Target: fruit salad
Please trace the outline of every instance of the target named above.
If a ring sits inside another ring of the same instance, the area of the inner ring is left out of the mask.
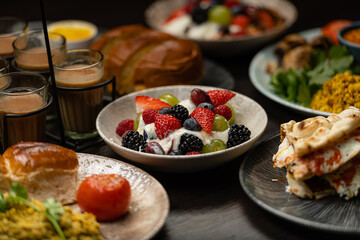
[[[193,155],[213,152],[222,150],[236,146],[250,139],[251,131],[244,125],[235,123],[235,113],[231,103],[235,93],[227,90],[211,90],[206,92],[198,88],[194,88],[190,93],[190,99],[180,101],[174,96],[170,94],[165,94],[157,98],[142,95],[135,98],[136,110],[137,116],[135,120],[131,119],[126,119],[120,122],[116,128],[116,132],[121,138],[122,146],[134,150],[152,154],[169,155]]]
[[[284,20],[277,11],[261,6],[251,5],[239,0],[189,0],[186,5],[172,12],[162,25],[162,31],[181,37],[186,37],[194,39],[213,40],[224,38],[232,38],[246,36],[253,36],[261,34],[283,24]]]

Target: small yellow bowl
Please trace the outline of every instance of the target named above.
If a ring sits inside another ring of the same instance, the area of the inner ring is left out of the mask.
[[[97,27],[92,23],[86,21],[80,20],[64,20],[60,21],[54,22],[48,25],[48,31],[58,33],[62,35],[66,38],[66,44],[68,50],[72,49],[89,48],[92,42],[96,36],[98,32]]]

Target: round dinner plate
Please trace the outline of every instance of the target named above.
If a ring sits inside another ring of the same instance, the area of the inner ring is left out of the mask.
[[[333,196],[317,200],[310,200],[302,199],[292,194],[286,192],[287,185],[285,168],[273,168],[272,156],[277,152],[280,141],[280,136],[276,135],[254,147],[245,157],[240,168],[239,176],[241,185],[245,192],[257,205],[283,219],[312,228],[334,232],[352,234],[360,234],[360,198],[356,197],[347,201],[337,196]]]
[[[145,240],[150,239],[161,229],[165,222],[168,215],[170,206],[168,196],[162,185],[152,176],[140,169],[127,163],[117,160],[101,156],[89,154],[77,153],[79,161],[79,170],[80,181],[87,177],[96,174],[120,174],[128,180],[131,186],[131,201],[128,211],[125,215],[114,221],[108,222],[100,222],[100,230],[102,235],[105,239],[114,240],[126,239],[127,240]],[[76,211],[81,211],[76,203],[70,206]]]
[[[270,75],[266,71],[266,66],[269,61],[277,61],[277,57],[275,56],[274,51],[276,43],[265,48],[256,54],[252,60],[250,64],[249,71],[250,80],[257,90],[258,90],[264,95],[274,101],[291,109],[309,116],[316,116],[320,115],[325,116],[329,116],[331,113],[315,110],[302,106],[299,104],[287,101],[281,96],[276,93],[270,83]],[[320,28],[316,28],[305,31],[298,33],[308,41],[310,41],[315,37],[320,35]]]

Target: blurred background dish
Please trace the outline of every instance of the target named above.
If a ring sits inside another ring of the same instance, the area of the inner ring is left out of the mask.
[[[338,39],[341,45],[342,45],[346,46],[349,51],[350,51],[357,61],[358,62],[360,63],[360,21],[355,21],[357,22],[354,22],[350,25],[341,29],[338,33]]]
[[[228,162],[246,152],[260,137],[264,131],[267,125],[267,114],[261,106],[253,100],[241,94],[237,93],[232,100],[232,105],[236,114],[235,123],[245,125],[251,132],[250,140],[231,148],[215,152],[197,155],[191,155],[187,156],[183,155],[173,156],[152,154],[139,152],[128,149],[122,146],[121,139],[115,131],[119,122],[126,119],[136,119],[135,102],[135,97],[141,95],[157,98],[163,94],[171,94],[177,97],[179,101],[189,99],[191,90],[195,88],[199,88],[205,91],[219,89],[219,88],[200,86],[182,86],[171,86],[154,88],[132,93],[120,98],[109,104],[102,110],[98,116],[96,123],[97,129],[100,135],[110,148],[123,157],[146,168],[164,172],[175,172],[182,173],[202,171],[217,167]]]
[[[66,39],[67,43],[67,50],[73,49],[90,48],[91,43],[95,38],[98,32],[98,28],[92,23],[87,21],[79,20],[63,20],[54,22],[48,24],[48,31],[56,33],[63,35]]]
[[[287,30],[295,21],[297,18],[297,11],[293,4],[284,0],[248,0],[243,2],[243,3],[255,6],[265,9],[272,9],[277,12],[280,17],[285,21],[278,26],[274,27],[273,29],[262,32],[256,35],[247,35],[227,38],[227,37],[215,39],[214,40],[182,36],[183,38],[190,39],[196,42],[205,53],[214,56],[228,56],[245,53],[258,48],[269,42],[277,37]],[[157,30],[164,31],[163,24],[175,10],[186,5],[187,0],[160,0],[153,3],[145,12],[145,18],[148,25]],[[208,32],[210,28],[214,28],[210,26],[205,32]]]

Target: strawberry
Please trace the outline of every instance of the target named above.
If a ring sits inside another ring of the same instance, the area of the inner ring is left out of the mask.
[[[177,118],[167,114],[157,114],[155,118],[155,132],[159,139],[162,139],[166,137],[172,132],[180,128],[181,128],[181,123]]]
[[[188,155],[196,155],[200,154],[200,153],[196,151],[192,151],[185,154]]]
[[[146,109],[142,114],[142,117],[145,123],[145,124],[149,124],[155,122],[155,118],[157,114],[159,114],[158,112],[151,108],[148,108],[150,109]]]
[[[202,107],[197,107],[190,115],[191,117],[195,119],[200,126],[208,133],[210,133],[212,130],[213,122],[215,115],[215,113],[210,110],[207,109]]]
[[[147,109],[151,108],[157,111],[165,107],[171,107],[171,105],[159,99],[151,97],[140,95],[142,96],[138,96],[135,98],[136,108],[136,113],[139,114],[146,110]]]
[[[121,121],[118,125],[116,129],[116,133],[120,136],[122,137],[124,133],[125,133],[129,130],[134,130],[134,120],[128,119]]]
[[[222,105],[229,101],[229,100],[235,96],[235,93],[232,92],[227,90],[211,90],[206,93],[208,94],[210,98],[214,108],[215,108],[220,105]]]
[[[229,121],[230,120],[232,116],[232,112],[229,106],[225,105],[221,105],[219,106],[214,109],[215,114],[218,114],[224,117]]]

